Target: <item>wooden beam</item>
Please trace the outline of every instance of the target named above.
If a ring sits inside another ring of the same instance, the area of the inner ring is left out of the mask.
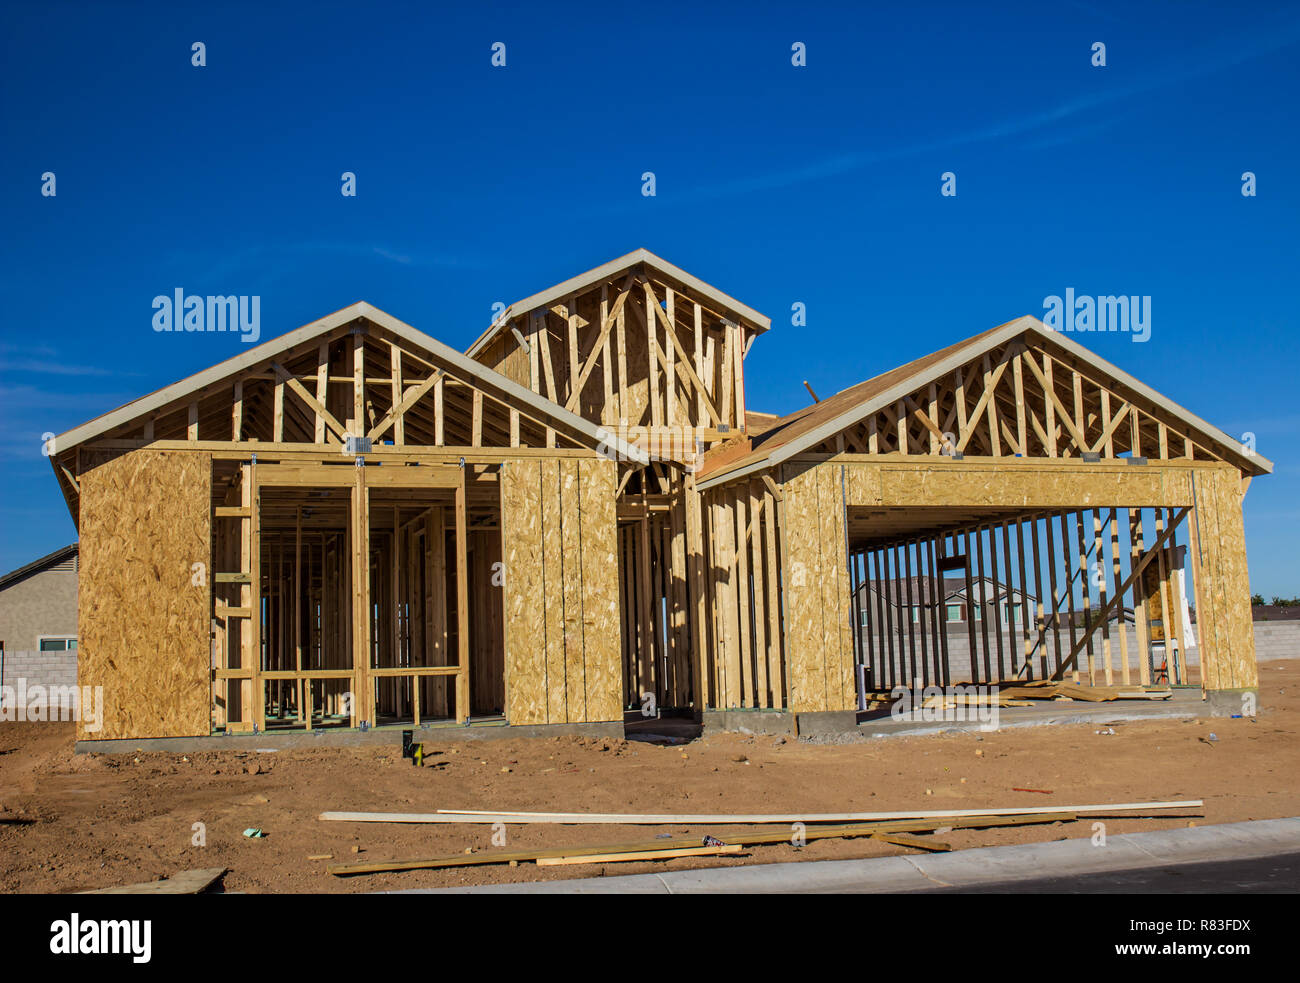
[[[1161,532],[1151,547],[1144,552],[1116,593],[1098,612],[1095,618],[1085,626],[1084,637],[1073,644],[1069,653],[1059,665],[1051,678],[1059,680],[1063,677],[1064,672],[1072,668],[1079,653],[1084,647],[1096,625],[1106,619],[1117,603],[1121,601],[1123,594],[1140,576],[1150,562],[1157,557],[1167,541],[1192,509],[1189,505],[1180,509],[1175,516]],[[1145,658],[1145,653],[1139,653],[1140,658]]]
[[[390,359],[392,375],[391,386],[391,399],[392,405],[395,409],[401,402],[403,376],[402,359],[402,350],[396,345],[390,345]],[[394,438],[394,443],[399,446],[405,444],[405,427],[404,414],[398,412],[393,420]]]
[[[1076,425],[1069,410],[1063,405],[1050,380],[1050,361],[1047,370],[1047,376],[1035,363],[1032,357],[1025,362],[1049,397],[1047,409],[1049,420],[1048,429],[1051,430],[1053,413],[1059,413],[1061,419],[1079,451],[1091,449]],[[1053,451],[1056,443],[1053,439]]]
[[[365,334],[359,330],[355,330],[353,337],[353,347],[352,351],[353,365],[353,421],[357,435],[363,434],[366,423],[365,411],[366,407],[365,376],[364,372],[365,364],[364,354]]]
[[[235,381],[234,385],[232,415],[232,441],[237,442],[242,441],[244,396],[243,389],[243,379]],[[146,439],[152,439],[152,418],[147,423]]]
[[[456,703],[458,720],[467,724],[471,712],[468,581],[468,542],[465,474],[462,468],[462,480],[455,493],[457,605],[458,673],[456,680]]]
[[[969,415],[970,426],[964,429],[957,447],[958,453],[963,452],[975,430],[975,425],[985,411],[986,405],[990,402],[1006,368],[1014,355],[1012,348],[1008,348],[991,373],[985,372],[985,386],[978,402]],[[990,415],[989,419],[994,420],[994,416]]]
[[[663,323],[669,338],[676,350],[679,361],[697,395],[711,418],[715,426],[722,425],[723,421],[709,394],[691,364],[691,360],[672,327],[668,322],[666,313],[659,307],[652,288],[647,281],[646,288],[650,305]]]
[[[319,347],[318,354],[316,388],[316,402],[321,407],[327,406],[328,399],[329,341],[322,341]],[[320,444],[325,443],[326,431],[326,421],[318,410],[314,416],[314,442]]]
[[[438,369],[430,374],[427,378],[409,388],[399,401],[395,400],[393,408],[378,422],[370,429],[366,436],[373,441],[394,425],[401,426],[402,416],[413,406],[432,388],[441,381],[445,374],[442,369]]]
[[[605,350],[611,331],[621,315],[622,311],[633,285],[633,276],[629,273],[609,313],[602,322],[599,333],[585,363],[582,367],[573,390],[564,408],[572,411],[576,410],[584,387],[596,365]],[[604,370],[607,376],[611,368],[607,363]]]
[[[288,373],[286,369],[277,362],[272,361],[272,367],[276,373],[301,400],[314,410],[320,419],[332,429],[341,441],[347,429],[326,409],[324,405],[312,396],[295,377]]]

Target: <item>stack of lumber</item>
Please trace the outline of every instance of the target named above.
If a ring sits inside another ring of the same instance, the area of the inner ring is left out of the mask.
[[[1031,700],[1036,699],[1067,699],[1091,702],[1103,702],[1121,699],[1137,699],[1164,700],[1172,697],[1172,688],[1136,685],[1128,686],[1086,686],[1063,681],[1040,680],[1027,682],[1000,684],[998,693],[1011,699]]]
[[[324,821],[429,823],[561,823],[565,824],[728,825],[802,824],[796,837],[790,830],[755,830],[704,838],[684,837],[627,843],[453,855],[423,859],[328,865],[326,871],[336,876],[493,864],[534,862],[540,866],[588,863],[602,863],[736,855],[745,847],[836,838],[866,837],[909,848],[943,851],[951,849],[948,843],[912,834],[964,828],[989,828],[1076,821],[1080,814],[1109,815],[1122,812],[1146,814],[1162,810],[1201,807],[1201,800],[1068,806],[1051,809],[950,810],[915,813],[865,813],[786,815],[666,816],[645,814],[604,814],[447,811],[425,814],[327,812],[320,815]]]
[[[974,706],[1024,707],[1033,705],[1033,700],[1076,700],[1090,702],[1104,702],[1126,699],[1163,700],[1172,698],[1172,689],[1168,687],[1132,685],[1128,686],[1086,686],[1065,681],[1045,680],[1028,681],[1014,680],[994,684],[958,684],[973,689],[978,685],[983,692],[955,693],[946,691],[926,697],[920,706],[929,709]],[[895,700],[888,692],[867,693],[868,709],[877,709],[891,704]]]

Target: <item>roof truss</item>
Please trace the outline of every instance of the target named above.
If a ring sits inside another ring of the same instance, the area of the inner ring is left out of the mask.
[[[70,504],[76,496],[77,449],[113,441],[219,443],[241,446],[300,444],[342,452],[348,435],[408,448],[585,448],[636,463],[646,464],[645,454],[584,419],[370,305],[362,302],[305,326],[104,415],[53,439],[50,456]]]
[[[1048,459],[1092,457],[1231,462],[1248,475],[1271,471],[1271,463],[1066,337],[1051,331],[1033,318],[1023,318],[956,349],[952,355],[904,378],[766,454],[757,452],[720,461],[700,484],[703,489],[804,453],[843,453],[1009,457]]]

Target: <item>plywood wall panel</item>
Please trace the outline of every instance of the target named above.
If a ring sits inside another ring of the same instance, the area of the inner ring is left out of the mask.
[[[502,521],[506,560],[506,670],[507,718],[511,724],[578,723],[621,719],[622,672],[615,499],[618,466],[610,460],[512,460],[501,470]]]
[[[559,497],[560,477],[560,461],[542,461],[541,466],[541,489],[540,512],[542,520],[543,564],[543,594],[536,601],[544,607],[545,621],[545,673],[547,701],[547,723],[567,721],[567,701],[565,654],[562,531],[563,514]]]
[[[1098,470],[1091,472],[1020,468],[1010,464],[1004,466],[937,467],[930,469],[920,466],[907,468],[881,467],[881,499],[884,504],[919,507],[932,506],[1079,508],[1110,505],[1118,501],[1137,506],[1185,505],[1187,500],[1173,501],[1169,500],[1162,473],[1155,469],[1137,468]],[[872,501],[852,504],[877,504]]]
[[[507,717],[513,724],[544,724],[547,718],[544,609],[540,601],[544,594],[540,489],[540,461],[514,460],[501,469],[502,533],[505,556],[506,679]]]
[[[585,639],[584,609],[585,597],[583,577],[582,524],[579,489],[579,461],[566,459],[560,462],[559,497],[560,532],[562,575],[565,702],[565,715],[567,720],[586,720]]]
[[[1203,579],[1201,594],[1208,610],[1198,613],[1204,686],[1208,689],[1231,689],[1254,688],[1259,685],[1254,644],[1239,473],[1227,466],[1197,470],[1197,506],[1200,516],[1201,575]]]
[[[584,632],[586,683],[586,720],[591,721],[613,721],[622,719],[622,683],[616,509],[617,463],[606,460],[580,462],[581,553],[584,588]]]
[[[205,736],[211,732],[210,642],[211,592],[211,458],[202,453],[137,450],[81,474],[79,610],[79,684],[103,687],[104,717],[102,728],[92,732],[79,723],[78,735],[81,740]],[[202,564],[204,576],[196,582],[194,564]]]
[[[787,662],[789,670],[790,709],[799,712],[825,710],[824,663],[822,651],[824,639],[820,591],[817,574],[820,567],[817,482],[817,468],[810,468],[786,480],[784,485],[787,549],[785,565],[786,602],[789,619]]]
[[[857,706],[852,617],[852,589],[849,576],[845,497],[847,493],[848,476],[843,466],[832,468],[829,508],[833,516],[832,536],[824,542],[828,551],[826,555],[834,574],[835,590],[834,602],[828,610],[835,612],[834,622],[839,636],[835,639],[834,660],[828,654],[828,692],[834,696],[839,710],[850,709]]]

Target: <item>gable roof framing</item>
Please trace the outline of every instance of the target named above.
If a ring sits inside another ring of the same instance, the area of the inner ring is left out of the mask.
[[[280,363],[301,355],[308,347],[358,324],[374,325],[426,355],[428,362],[449,380],[455,380],[520,413],[524,417],[580,445],[626,462],[643,465],[649,462],[644,451],[366,302],[360,302],[296,329],[102,415],[53,438],[48,447],[50,459],[66,497],[75,496],[76,489],[65,469],[77,448],[133,424],[176,409],[259,368],[272,370],[296,392],[310,411],[314,399]],[[381,435],[393,425],[387,417],[366,431],[373,436]],[[414,385],[399,397],[402,406],[419,398]],[[338,423],[326,412],[322,415],[329,419],[328,431],[338,430]]]
[[[910,405],[919,418],[926,415],[912,398],[919,388],[944,379],[985,355],[985,372],[990,372],[986,357],[1019,341],[1032,339],[1044,348],[1056,348],[1107,381],[1104,388],[1124,398],[1136,399],[1182,424],[1247,474],[1271,473],[1273,463],[1063,334],[1052,330],[1034,317],[1025,316],[885,373],[778,420],[753,441],[751,449],[733,448],[709,462],[696,486],[700,491],[754,474],[804,454],[880,412]],[[1069,413],[1057,415],[1068,434],[1073,434],[1075,425]],[[921,421],[937,441],[943,437],[929,417]],[[988,402],[982,399],[974,409],[982,414]],[[995,381],[1004,369],[993,367]],[[995,426],[992,437],[995,442],[1000,440]],[[969,432],[956,449],[964,448]],[[1040,370],[1027,363],[1032,374]]]
[[[764,332],[770,328],[770,319],[737,300],[645,249],[639,249],[509,305],[485,332],[469,348],[466,354],[473,359],[509,328],[512,320],[538,310],[544,310],[572,295],[577,294],[615,279],[633,267],[642,266],[657,273],[663,278],[709,301],[722,315],[728,315],[748,324],[757,332]]]

